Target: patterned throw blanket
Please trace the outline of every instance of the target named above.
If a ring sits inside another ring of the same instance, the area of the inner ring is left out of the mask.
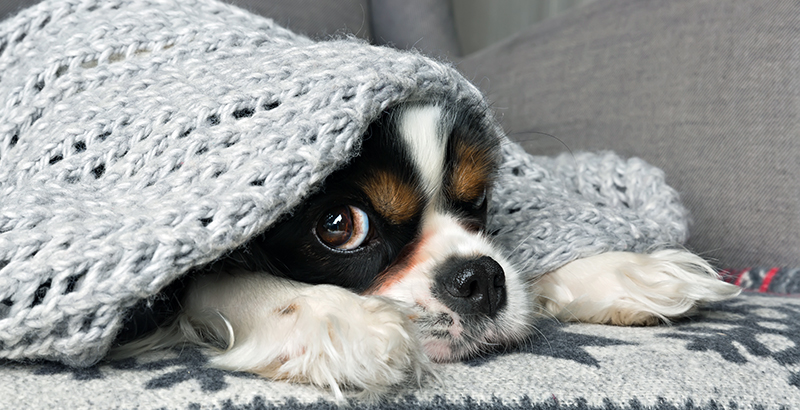
[[[543,319],[531,340],[514,349],[467,362],[435,365],[441,384],[429,379],[422,387],[401,389],[381,403],[353,403],[348,407],[335,406],[330,393],[310,386],[267,381],[245,373],[228,372],[206,367],[207,358],[195,350],[156,353],[134,359],[83,368],[70,367],[54,362],[26,364],[0,362],[0,408],[75,409],[94,408],[267,410],[271,409],[314,410],[322,409],[473,410],[563,410],[732,409],[792,410],[800,407],[800,298],[746,295],[714,306],[696,317],[665,327],[621,327],[579,324],[566,325]]]

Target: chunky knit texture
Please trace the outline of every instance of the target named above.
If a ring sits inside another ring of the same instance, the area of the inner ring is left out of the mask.
[[[328,175],[358,153],[359,139],[368,124],[389,106],[408,101],[448,101],[479,113],[495,132],[501,133],[479,91],[448,65],[416,54],[375,47],[349,38],[317,43],[276,26],[272,21],[212,0],[48,0],[0,24],[0,271],[0,359],[46,358],[84,367],[103,357],[119,329],[126,310],[194,267],[210,262],[268,227],[307,196]],[[493,201],[492,229],[501,243],[509,247],[513,261],[532,277],[577,258],[607,250],[641,249],[686,240],[686,217],[674,191],[665,186],[661,172],[636,159],[624,161],[611,154],[533,158],[509,141],[504,148],[505,160]]]

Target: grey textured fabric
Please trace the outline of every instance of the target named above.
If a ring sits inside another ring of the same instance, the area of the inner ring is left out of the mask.
[[[190,269],[212,261],[268,227],[302,200],[330,173],[357,154],[361,133],[384,109],[403,102],[443,101],[473,112],[491,138],[503,137],[479,91],[449,66],[414,53],[405,53],[349,39],[317,43],[281,28],[272,21],[212,0],[51,1],[39,4],[0,24],[0,92],[5,102],[0,111],[0,355],[10,359],[48,358],[74,365],[90,365],[102,357],[119,328],[125,309],[154,293]],[[505,139],[503,163],[492,204],[491,230],[513,251],[509,259],[532,277],[577,258],[609,250],[638,250],[685,240],[687,216],[674,191],[664,184],[663,172],[637,159],[623,160],[612,154],[534,158]]]
[[[798,119],[800,12],[796,2],[771,2],[695,0],[663,1],[608,0],[597,1],[540,24],[500,44],[470,56],[458,65],[460,70],[484,90],[512,138],[523,140],[529,152],[550,156],[565,149],[558,141],[528,132],[537,131],[553,134],[573,150],[611,149],[625,156],[638,156],[665,170],[669,183],[679,191],[694,220],[689,246],[725,266],[800,266],[800,146]]]
[[[404,49],[414,48],[433,56],[452,59],[461,56],[460,47],[456,33],[452,6],[450,0],[418,0],[412,1],[370,0],[374,39],[377,44],[385,44]]]
[[[651,410],[655,409],[718,410],[732,409],[797,410],[800,397],[800,299],[749,295],[717,305],[695,318],[666,327],[623,327],[577,324],[565,325],[543,320],[536,335],[521,347],[472,361],[434,366],[443,383],[427,380],[422,387],[402,386],[382,404],[354,402],[348,407],[336,407],[331,393],[308,386],[263,380],[248,374],[216,370],[206,366],[207,358],[195,350],[154,353],[134,360],[105,363],[85,369],[71,368],[55,363],[22,364],[8,363],[0,365],[0,407],[12,409],[73,409],[98,408],[177,409],[351,409],[446,410],[587,409]]]

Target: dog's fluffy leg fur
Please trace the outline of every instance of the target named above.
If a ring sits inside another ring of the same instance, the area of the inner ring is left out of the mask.
[[[338,400],[344,400],[343,389],[356,391],[359,397],[376,398],[392,386],[415,379],[418,384],[425,373],[430,373],[430,364],[421,347],[415,326],[409,317],[410,313],[396,302],[377,296],[361,296],[336,286],[304,284],[264,274],[230,274],[220,273],[201,276],[192,283],[181,315],[171,327],[159,330],[156,334],[124,348],[131,352],[175,345],[184,341],[211,347],[218,351],[209,360],[214,367],[255,373],[271,379],[307,383],[330,388]]]
[[[533,285],[539,306],[547,313],[563,321],[576,321],[620,325],[649,325],[690,314],[698,304],[722,300],[735,296],[741,291],[738,287],[721,281],[711,266],[697,255],[681,250],[661,250],[648,254],[641,254],[625,252],[611,252],[576,260],[538,279]]]

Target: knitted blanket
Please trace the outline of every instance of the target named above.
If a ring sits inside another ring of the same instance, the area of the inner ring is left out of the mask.
[[[481,94],[450,65],[417,54],[376,47],[348,38],[317,43],[275,25],[272,21],[212,0],[48,0],[0,24],[0,267],[0,359],[51,359],[75,366],[89,366],[103,357],[119,329],[127,310],[193,268],[212,261],[261,232],[318,188],[326,176],[358,154],[361,133],[382,111],[401,102],[426,101],[459,104],[481,116],[493,132],[502,133]],[[490,229],[511,254],[511,260],[531,278],[579,257],[611,250],[639,250],[686,240],[686,213],[658,170],[636,159],[623,160],[610,153],[543,158],[533,157],[508,140],[503,147],[504,160],[491,206]]]

